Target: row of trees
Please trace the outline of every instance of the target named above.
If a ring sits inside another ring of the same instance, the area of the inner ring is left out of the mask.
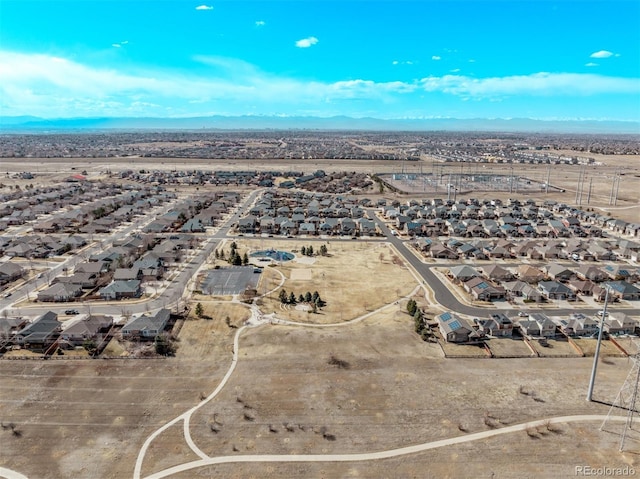
[[[300,251],[302,255],[311,256],[315,255],[314,254],[314,249],[312,245],[311,245],[307,247],[303,246]],[[319,250],[319,254],[323,256],[326,256],[328,251],[327,246],[323,244],[324,245],[321,245]]]
[[[423,312],[419,309],[415,300],[410,299],[407,304],[407,312],[413,317],[414,321],[414,325],[416,333],[420,335],[423,340],[426,341],[430,339],[433,334],[428,326],[424,320]]]
[[[286,289],[281,289],[279,295],[279,299],[282,304],[287,304],[308,303],[318,308],[324,306],[326,303],[322,299],[317,291],[312,292],[308,291],[304,294],[300,294],[297,298],[294,292],[287,293]]]

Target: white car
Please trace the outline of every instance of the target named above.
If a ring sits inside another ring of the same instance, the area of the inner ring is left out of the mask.
[[[609,313],[604,311],[605,310],[601,310],[597,312],[597,316],[602,316],[604,315],[605,317],[609,316]]]

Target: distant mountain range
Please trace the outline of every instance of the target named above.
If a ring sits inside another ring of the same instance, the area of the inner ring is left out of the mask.
[[[47,119],[30,116],[18,116],[16,117],[0,117],[0,132],[5,133],[82,132],[108,130],[130,131],[149,130],[188,130],[193,131],[208,130],[354,130],[377,131],[476,131],[593,134],[640,134],[640,121],[554,120],[537,120],[524,118],[504,119],[462,119],[448,118],[426,119],[397,119],[353,118],[345,116],[322,117],[250,116],[215,116],[180,118],[130,117],[77,118]]]

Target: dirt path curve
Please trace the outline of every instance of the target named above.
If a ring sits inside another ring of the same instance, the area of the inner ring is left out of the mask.
[[[7,479],[28,479],[27,476],[12,470],[6,468],[0,467],[0,478]]]
[[[608,417],[604,415],[578,415],[574,416],[563,416],[537,420],[498,429],[493,429],[476,433],[394,449],[367,453],[341,454],[311,455],[246,455],[226,456],[199,460],[169,468],[146,477],[145,479],[160,479],[175,474],[205,466],[229,463],[285,462],[349,462],[379,460],[417,453],[441,447],[460,444],[539,427],[564,423],[591,421],[603,421]],[[611,416],[608,420],[626,421],[626,416]]]
[[[242,326],[237,331],[234,337],[233,354],[231,364],[227,372],[214,391],[205,399],[184,413],[169,422],[150,435],[145,441],[139,452],[136,462],[134,472],[134,479],[140,479],[141,475],[142,464],[148,448],[154,439],[167,429],[180,421],[184,421],[183,428],[186,442],[193,451],[204,460],[210,458],[196,446],[191,437],[189,431],[189,419],[194,412],[217,396],[224,387],[234,371],[238,360],[238,346],[240,334],[244,330],[251,326]]]
[[[152,433],[145,441],[139,452],[134,469],[134,479],[140,479],[143,461],[149,447],[153,440],[166,430],[175,424],[183,420],[183,434],[190,449],[204,461],[212,459],[204,453],[194,442],[190,434],[190,419],[193,413],[216,397],[226,384],[233,373],[237,364],[239,348],[239,337],[245,329],[263,324],[284,324],[311,327],[345,326],[365,319],[380,311],[395,306],[393,302],[364,315],[342,323],[322,324],[323,325],[300,323],[277,319],[274,314],[268,315],[263,315],[255,304],[249,306],[252,311],[252,316],[245,325],[238,329],[234,337],[233,354],[231,364],[225,375],[214,391],[206,398],[187,411],[167,423]],[[415,294],[423,287],[419,284],[407,297]],[[284,275],[280,274],[284,280]]]

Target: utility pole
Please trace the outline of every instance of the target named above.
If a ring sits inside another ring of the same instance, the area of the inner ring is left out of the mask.
[[[586,400],[592,402],[592,398],[596,374],[597,366],[602,339],[604,324],[607,313],[608,300],[609,296],[610,288],[607,286],[606,288],[605,299],[599,326],[598,338],[596,347],[590,381],[589,384],[587,396]]]
[[[614,206],[617,205],[618,194],[620,182],[620,171],[618,170],[616,185],[616,189],[614,199]]]
[[[612,205],[613,201],[613,197],[615,189],[616,181],[616,177],[617,171],[616,171],[613,176],[612,180],[612,184],[609,201],[608,205]]]
[[[550,173],[551,170],[550,165],[548,165],[547,170],[547,177],[545,185],[545,194],[548,194],[549,189]]]
[[[592,189],[592,183],[593,177],[590,178],[588,193],[587,198],[587,205],[590,204],[591,193]]]

